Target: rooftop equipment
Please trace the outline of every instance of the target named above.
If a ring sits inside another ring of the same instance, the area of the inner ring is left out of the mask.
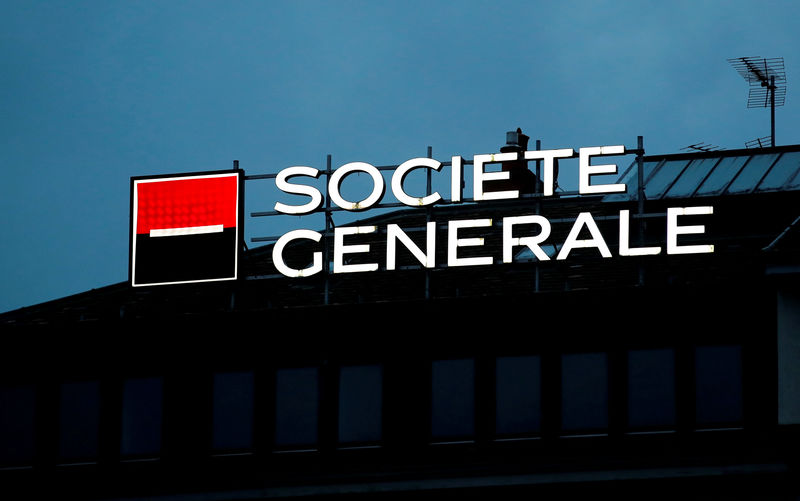
[[[508,131],[506,134],[506,144],[500,147],[500,153],[517,152],[518,158],[511,161],[502,162],[502,170],[510,173],[508,181],[495,181],[487,189],[487,191],[499,191],[511,189],[518,190],[521,194],[543,193],[543,187],[537,173],[535,174],[528,169],[528,161],[524,159],[523,154],[528,148],[529,137],[522,132],[521,128],[517,128],[516,131]],[[557,180],[558,168],[556,162],[555,174]]]
[[[719,146],[702,142],[698,142],[688,146],[681,149],[683,151],[699,151],[703,152],[718,151],[722,149]]]
[[[770,146],[775,147],[775,106],[784,106],[786,93],[786,78],[783,58],[740,57],[727,60],[748,83],[750,87],[747,104],[747,108],[765,107],[769,106],[771,110],[771,123]],[[762,144],[757,139],[754,144]]]

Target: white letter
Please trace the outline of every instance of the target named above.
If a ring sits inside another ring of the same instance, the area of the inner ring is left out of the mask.
[[[590,176],[598,174],[617,174],[617,166],[614,164],[602,165],[590,165],[590,157],[604,155],[619,155],[625,153],[625,147],[621,145],[616,146],[607,146],[580,148],[579,173],[579,190],[580,194],[587,194],[610,193],[625,192],[627,187],[623,184],[610,184],[590,186]]]
[[[434,203],[441,199],[441,197],[438,192],[432,194],[424,197],[411,197],[404,192],[403,183],[405,176],[412,170],[419,167],[427,167],[438,171],[442,166],[441,162],[427,158],[416,158],[407,161],[398,166],[393,174],[391,182],[392,191],[397,199],[402,203],[412,207],[429,205]]]
[[[703,206],[699,207],[690,207],[668,208],[667,213],[667,254],[674,254],[714,253],[714,245],[694,245],[678,246],[676,237],[680,234],[697,234],[704,233],[705,229],[704,225],[685,226],[679,227],[677,223],[677,217],[684,215],[708,215],[713,214],[713,206]]]
[[[597,247],[603,257],[608,259],[612,256],[591,214],[587,212],[581,212],[577,218],[571,230],[556,259],[563,260],[567,258],[570,251],[574,248],[580,248]],[[586,240],[577,240],[583,225],[587,226],[593,238]]]
[[[543,173],[542,177],[544,196],[552,196],[554,192],[555,179],[554,178],[554,158],[571,158],[574,154],[574,149],[559,149],[557,150],[538,150],[526,151],[524,155],[526,160],[531,160],[544,159]]]
[[[458,266],[481,265],[488,265],[492,264],[492,257],[457,258],[457,248],[467,246],[482,246],[484,242],[484,238],[472,238],[458,239],[457,233],[460,228],[475,227],[488,227],[492,225],[492,219],[478,219],[474,220],[449,221],[448,226],[448,266],[453,267]]]
[[[451,164],[451,202],[460,202],[462,194],[462,156],[453,156]]]
[[[506,180],[510,178],[510,172],[506,171],[492,172],[484,172],[483,167],[484,163],[492,163],[517,160],[517,152],[510,152],[508,153],[474,155],[474,166],[473,181],[474,185],[473,192],[473,198],[475,201],[518,198],[519,194],[518,190],[492,192],[484,193],[483,186],[483,182],[487,180]]]
[[[333,273],[340,273],[359,272],[374,271],[378,269],[378,263],[373,263],[350,265],[344,264],[343,259],[344,254],[349,253],[362,253],[369,252],[370,248],[369,244],[355,245],[345,246],[343,242],[345,235],[349,235],[376,232],[376,226],[362,226],[360,227],[337,227],[334,231],[334,262]]]
[[[276,202],[274,209],[285,214],[299,215],[311,213],[322,205],[323,201],[323,197],[319,190],[314,187],[305,185],[295,185],[288,182],[291,178],[297,176],[308,176],[315,179],[319,177],[321,173],[318,169],[304,166],[294,166],[283,169],[276,177],[276,184],[277,188],[284,192],[293,194],[306,195],[312,198],[308,203],[302,205],[296,206],[287,205],[280,202]]]
[[[632,256],[655,255],[659,254],[661,251],[661,247],[645,247],[633,249],[629,248],[629,220],[630,222],[629,210],[620,210],[619,243],[619,256]]]
[[[379,170],[370,164],[362,162],[351,162],[340,167],[334,172],[329,181],[328,193],[331,199],[337,206],[343,209],[351,211],[358,211],[368,209],[382,198],[385,188],[385,184],[382,176]],[[367,173],[372,177],[373,183],[373,191],[367,198],[359,202],[350,202],[343,199],[340,194],[340,184],[345,176],[356,171],[362,171]]]
[[[545,261],[550,259],[548,255],[540,248],[539,244],[543,242],[549,237],[551,230],[550,222],[544,217],[539,215],[509,217],[503,218],[503,263],[513,263],[512,247],[517,246],[526,245],[540,261]],[[514,238],[512,232],[513,226],[518,224],[538,224],[541,228],[540,235],[520,238]]]
[[[394,270],[396,267],[396,240],[400,240],[405,246],[417,259],[422,264],[427,268],[433,268],[435,264],[435,246],[436,226],[436,222],[428,222],[426,226],[427,231],[426,250],[426,254],[416,245],[398,225],[394,224],[387,225],[387,270]]]
[[[315,231],[304,229],[301,229],[288,232],[280,237],[273,247],[272,257],[274,265],[279,272],[288,277],[302,277],[314,275],[322,270],[322,252],[313,252],[313,265],[307,268],[299,270],[288,267],[285,263],[282,255],[284,247],[292,240],[303,238],[319,242],[322,237],[321,234]]]

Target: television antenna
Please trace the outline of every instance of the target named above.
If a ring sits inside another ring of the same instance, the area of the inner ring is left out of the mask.
[[[753,139],[744,143],[747,149],[763,148],[769,146],[771,138],[770,136]]]
[[[769,106],[771,110],[771,125],[770,146],[775,147],[775,106],[784,106],[786,93],[786,78],[783,58],[740,57],[727,60],[747,82],[750,86],[747,105],[748,108],[763,107]]]
[[[699,142],[685,147],[681,149],[684,151],[696,151],[705,152],[718,151],[722,149],[719,146],[703,142]]]

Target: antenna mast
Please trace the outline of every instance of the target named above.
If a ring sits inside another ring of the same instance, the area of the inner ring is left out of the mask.
[[[770,106],[771,111],[771,146],[775,147],[775,106],[784,106],[786,93],[786,78],[783,58],[739,57],[727,60],[748,83],[750,87],[747,108],[764,107]]]

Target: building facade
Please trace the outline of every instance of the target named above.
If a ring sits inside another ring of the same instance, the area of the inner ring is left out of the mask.
[[[796,499],[800,416],[800,146],[640,157],[619,174],[627,193],[544,197],[537,186],[515,199],[403,209],[366,218],[348,226],[376,228],[347,238],[350,245],[369,245],[369,251],[332,258],[334,239],[298,240],[280,256],[292,269],[307,269],[317,251],[323,254],[323,270],[297,279],[276,272],[274,244],[243,251],[237,280],[138,288],[126,282],[0,315],[5,354],[0,385],[0,485],[10,498],[53,496],[86,499],[255,499],[321,497],[399,498],[450,495],[515,499],[605,493],[616,496]],[[394,266],[388,266],[389,226],[396,225],[435,260],[429,267],[395,237]],[[546,223],[550,234],[533,248],[515,240],[511,262],[504,259],[508,239],[543,235]],[[378,263],[372,272],[333,273],[330,267]],[[458,259],[484,258],[485,265],[454,266],[449,251],[455,244]],[[705,252],[670,252],[670,231],[679,249],[706,245]],[[465,227],[454,238],[452,221],[492,221]],[[503,234],[512,221],[519,224],[519,234]],[[433,232],[435,250],[423,245]]]

